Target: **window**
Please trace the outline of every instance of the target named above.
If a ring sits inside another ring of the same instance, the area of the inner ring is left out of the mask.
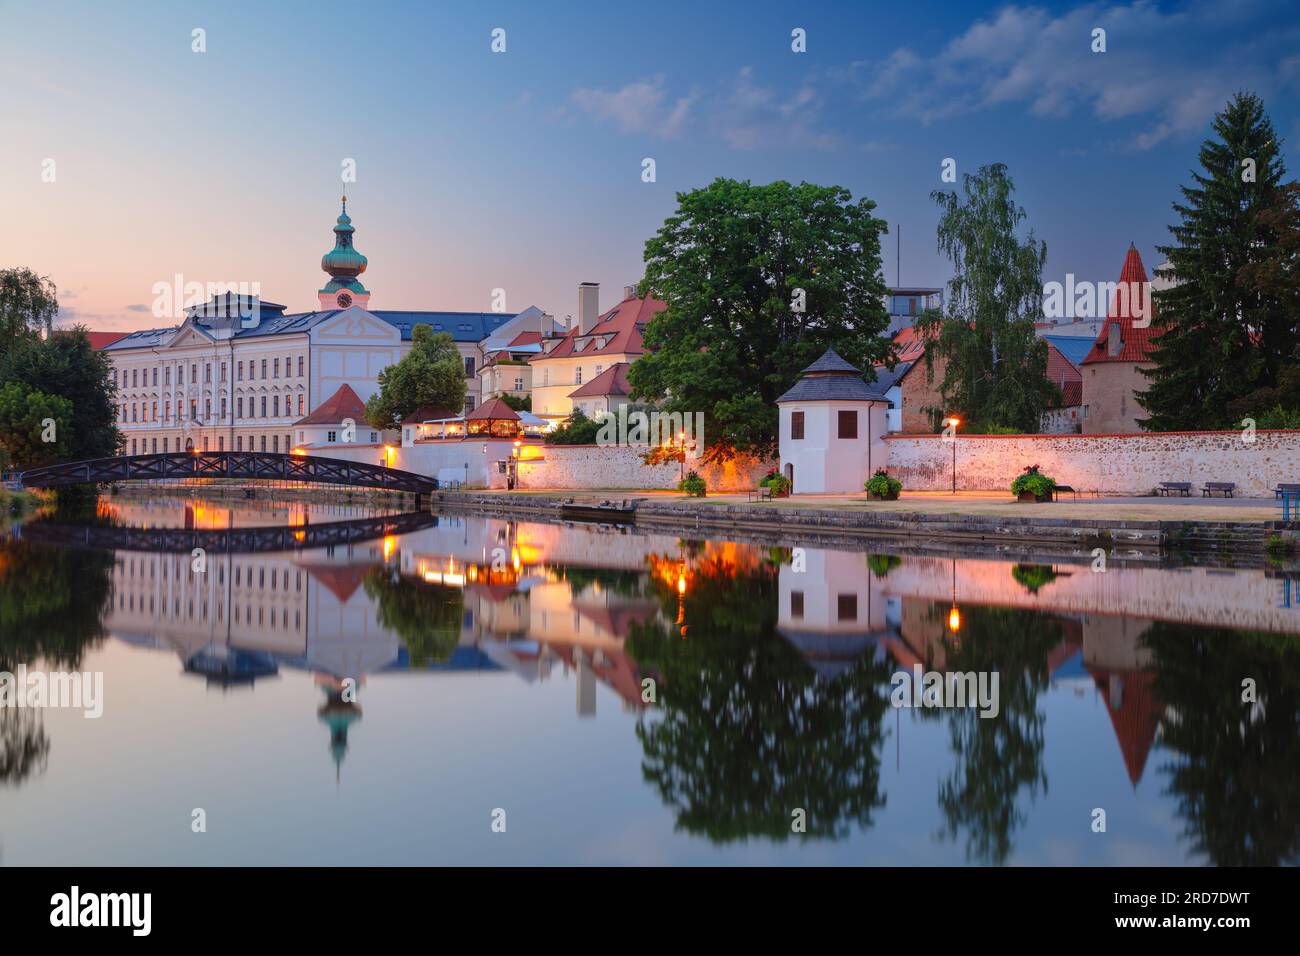
[[[236,436],[236,451],[242,451],[243,447],[242,436]]]
[[[132,422],[138,422],[138,417],[137,406],[134,402],[131,407],[131,418]]]
[[[224,436],[218,436],[218,451],[224,451]]]
[[[279,409],[280,399],[279,394],[272,397],[273,409],[273,416],[278,418],[280,413]]]
[[[280,376],[280,361],[278,357],[273,360],[273,377],[278,379]]]
[[[157,423],[158,417],[158,404],[156,401],[151,404],[151,420]]]
[[[337,440],[337,431],[327,431],[327,442],[331,443],[335,443]]]
[[[183,366],[177,366],[177,385],[184,385],[184,370]]]
[[[522,391],[524,388],[524,379],[521,377],[516,377],[515,381],[514,390],[517,391]]]
[[[190,421],[197,421],[197,400],[191,398],[190,403]]]
[[[273,444],[273,451],[277,453],[279,452],[279,435],[272,436]]]
[[[171,382],[171,368],[167,366],[164,370],[164,386],[170,386]]]
[[[464,406],[464,413],[467,415],[473,411],[474,407],[474,399],[471,397],[467,397]]]
[[[297,412],[300,417],[304,414],[304,395],[300,392],[297,397]]]
[[[220,412],[221,418],[224,420],[227,414],[227,398],[223,396],[221,399]]]
[[[190,379],[191,383],[197,383],[197,363],[191,363]]]
[[[167,453],[169,450],[169,438],[164,436],[163,441],[163,448],[162,446],[163,453]]]
[[[286,452],[290,451],[291,447],[291,436],[288,434],[285,435],[285,448]]]
[[[378,434],[372,430],[369,434],[369,442],[373,444],[378,442]]]
[[[260,438],[260,451],[265,453],[266,449],[266,436],[262,435]]]
[[[472,377],[475,373],[475,359],[472,357],[464,357],[465,373],[467,377]]]
[[[837,595],[837,617],[839,621],[857,621],[858,598],[856,593],[842,593]]]
[[[583,381],[583,371],[581,366],[576,368],[575,377],[575,383],[580,385]]]
[[[300,355],[297,361],[297,374],[300,378],[304,373],[304,358]]]
[[[262,418],[267,418],[267,397],[262,395],[260,401],[261,411],[260,413]]]
[[[804,430],[805,420],[805,413],[802,411],[794,411],[791,415],[791,440],[802,440],[805,436]]]
[[[858,435],[858,412],[854,410],[841,410],[837,412],[838,426],[838,439],[856,439]]]
[[[205,363],[205,375],[204,379],[205,383],[210,383],[212,379],[211,378],[212,367],[211,363]]]
[[[236,401],[236,414],[238,418],[243,418],[243,397],[238,397]]]
[[[151,439],[151,452],[155,454],[158,452],[158,442],[156,437]]]
[[[138,370],[133,369],[131,375],[131,381],[132,387],[136,387],[138,383]]]
[[[544,368],[543,375],[543,385],[549,385],[549,368]]]
[[[597,378],[601,374],[603,370],[603,366],[597,364],[595,371]]]
[[[243,362],[241,361],[237,363],[237,381],[242,381],[244,376],[244,369]]]
[[[220,380],[223,384],[227,379],[227,367],[226,362],[222,361],[220,365]]]
[[[134,456],[137,452],[137,440],[132,438],[131,447],[132,451],[131,452]]]
[[[804,615],[804,593],[801,591],[792,591],[790,597],[790,609],[791,617],[801,619]]]
[[[205,400],[205,420],[210,420],[212,416],[212,403],[210,398]]]
[[[264,380],[267,378],[267,360],[262,358],[261,363],[261,379]]]
[[[152,385],[157,387],[158,383],[158,369],[155,367],[152,371]]]

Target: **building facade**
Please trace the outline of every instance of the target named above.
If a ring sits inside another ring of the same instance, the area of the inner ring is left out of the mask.
[[[378,374],[410,351],[413,328],[420,323],[451,335],[465,365],[467,413],[482,401],[479,371],[485,359],[483,344],[496,338],[508,341],[526,330],[541,334],[546,316],[534,306],[519,313],[369,310],[371,293],[359,282],[369,263],[353,246],[354,230],[345,201],[334,229],[335,246],[321,261],[330,279],[317,293],[318,311],[288,314],[285,306],[252,296],[228,294],[189,307],[179,325],[125,334],[101,347],[113,365],[119,425],[128,455],[192,450],[285,452],[295,444],[294,425],[347,385],[363,402],[376,392]]]
[[[1150,358],[1156,329],[1151,326],[1151,315],[1141,315],[1140,296],[1117,293],[1106,320],[1091,349],[1082,361],[1082,401],[1086,412],[1081,426],[1084,434],[1132,433],[1140,430],[1138,422],[1147,415],[1136,397],[1149,386],[1142,370],[1154,366]],[[1130,289],[1146,287],[1148,278],[1138,250],[1131,244],[1126,256],[1119,281],[1121,286]]]

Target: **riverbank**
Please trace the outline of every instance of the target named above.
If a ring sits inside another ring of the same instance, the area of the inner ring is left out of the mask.
[[[751,502],[745,496],[723,495],[694,499],[675,494],[609,492],[600,493],[530,492],[441,492],[433,495],[433,506],[482,514],[565,520],[565,503],[635,503],[635,525],[685,534],[708,532],[750,536],[772,543],[852,541],[857,548],[876,541],[905,553],[950,553],[958,547],[964,553],[1020,559],[1037,558],[1091,560],[1099,547],[1111,558],[1133,561],[1182,561],[1230,566],[1292,566],[1300,527],[1279,522],[1277,508],[1252,500],[1200,502],[1189,499],[1166,503],[1164,499],[1082,499],[1077,502],[1023,504],[989,495],[912,495],[895,502],[879,502],[860,496],[815,496]]]

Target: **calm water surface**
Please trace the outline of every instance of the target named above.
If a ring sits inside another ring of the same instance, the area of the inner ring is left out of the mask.
[[[817,548],[790,548],[441,514],[385,535],[366,508],[257,502],[237,504],[178,498],[102,499],[98,515],[75,526],[44,516],[0,532],[0,671],[19,665],[104,672],[104,716],[0,708],[0,861],[7,864],[836,863],[863,864],[1294,864],[1300,847],[1300,605],[1287,578],[1262,571],[1030,565]],[[1000,714],[987,720],[968,710],[891,707],[891,675],[917,665],[936,670],[999,673]],[[214,544],[216,532],[287,527],[289,540]],[[207,570],[195,574],[184,530],[206,533]],[[191,832],[193,809],[206,811],[207,833]],[[1257,703],[1241,703],[1244,678],[1256,684]],[[1092,832],[1094,808],[1106,810],[1106,833]],[[795,809],[806,811],[806,833],[791,832]],[[495,809],[505,810],[506,833],[491,831]]]

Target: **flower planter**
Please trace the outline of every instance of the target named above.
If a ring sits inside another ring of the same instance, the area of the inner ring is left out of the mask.
[[[898,500],[900,494],[896,492],[889,494],[871,494],[870,497],[876,500],[885,500],[889,501]]]
[[[1052,500],[1051,495],[1040,496],[1028,491],[1019,493],[1018,502],[1034,502],[1038,503],[1049,502]]]

